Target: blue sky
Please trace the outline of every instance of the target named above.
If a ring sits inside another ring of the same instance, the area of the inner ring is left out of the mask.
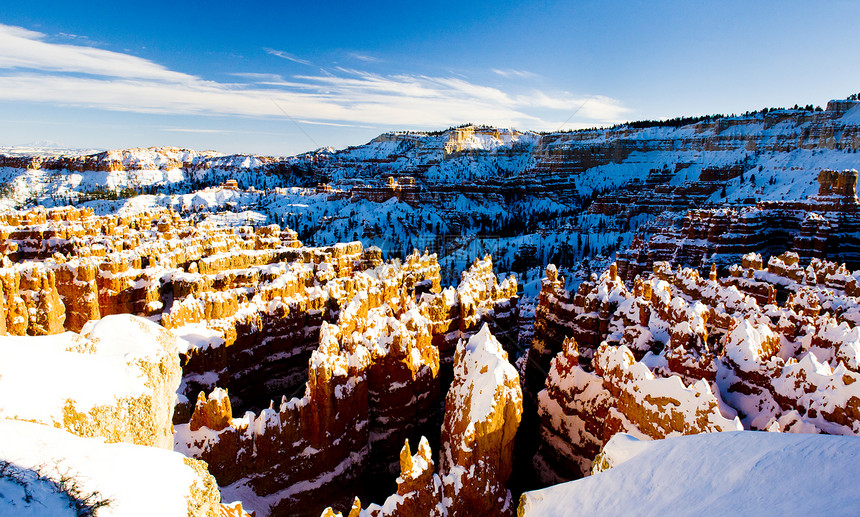
[[[767,106],[816,105],[860,91],[860,43],[856,31],[860,1],[661,2],[615,1],[529,2],[225,2],[89,2],[28,0],[0,4],[0,147],[47,140],[69,147],[104,148],[164,145],[284,156],[325,146],[342,147],[363,143],[389,130],[438,129],[469,122],[536,130],[573,129],[633,120],[713,113],[738,113]]]

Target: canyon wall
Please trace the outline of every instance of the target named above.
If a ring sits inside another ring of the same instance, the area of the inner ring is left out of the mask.
[[[439,292],[437,276],[416,281],[409,273],[436,263],[429,257],[415,254],[402,263],[386,264],[350,275],[356,284],[366,282],[343,307],[333,323],[322,322],[318,345],[311,354],[307,385],[302,398],[281,397],[281,403],[257,413],[247,412],[243,418],[233,419],[223,391],[199,398],[190,424],[177,426],[177,449],[206,461],[226,493],[244,501],[261,501],[260,506],[247,505],[268,514],[319,514],[323,507],[337,501],[351,501],[367,478],[396,472],[401,445],[409,438],[432,433],[441,416],[442,395],[453,378],[453,351],[444,347],[473,335],[485,321],[499,322],[496,308],[503,307],[505,318],[516,302],[516,283],[512,278],[498,285],[489,258],[479,261],[464,275],[460,286]],[[234,354],[242,350],[234,343]]]
[[[818,177],[819,189],[817,194],[805,201],[779,202],[760,202],[754,206],[738,210],[733,209],[692,210],[659,226],[647,240],[636,238],[630,248],[618,254],[618,266],[621,277],[630,282],[638,275],[648,271],[656,261],[670,261],[695,267],[703,267],[715,263],[724,269],[748,253],[756,252],[768,256],[790,250],[797,252],[803,260],[827,258],[846,263],[850,267],[860,267],[860,224],[856,170],[832,171],[820,170]]]
[[[548,267],[536,315],[534,342],[521,368],[525,395],[538,408],[540,437],[534,468],[547,483],[586,476],[598,451],[616,431],[652,439],[682,434],[745,429],[856,435],[860,430],[857,409],[860,398],[855,391],[860,330],[857,317],[859,271],[851,272],[843,265],[815,259],[802,268],[797,254],[789,253],[769,259],[766,268],[760,255],[748,254],[721,279],[714,265],[707,278],[688,268],[673,270],[667,262],[655,262],[650,276],[634,281],[632,291],[620,280],[616,267],[581,284],[576,294],[565,290],[553,266]]]

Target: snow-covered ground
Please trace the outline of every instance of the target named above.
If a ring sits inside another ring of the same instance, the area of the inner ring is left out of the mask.
[[[603,451],[615,463],[610,469],[579,480],[525,493],[521,501],[520,516],[556,517],[582,515],[620,516],[711,515],[778,515],[782,517],[817,515],[840,516],[856,515],[860,499],[855,480],[860,476],[860,438],[837,436],[742,431],[738,432],[711,433],[641,442],[628,435],[615,435]]]
[[[199,474],[182,454],[156,448],[123,443],[106,445],[101,438],[81,438],[62,430],[35,423],[0,419],[0,515],[45,517],[90,515],[77,512],[76,501],[82,510],[95,507],[98,517],[171,516],[189,515],[190,495],[193,490],[202,491],[206,488]]]

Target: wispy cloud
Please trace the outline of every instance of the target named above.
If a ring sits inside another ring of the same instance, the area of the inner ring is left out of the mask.
[[[310,66],[314,66],[312,62],[298,57],[289,53],[275,49],[267,48],[262,49],[267,53],[274,56],[297,63]]]
[[[492,69],[493,72],[503,77],[508,78],[536,78],[540,76],[532,72],[520,70],[510,69]]]
[[[261,83],[281,83],[285,81],[282,76],[278,74],[264,73],[236,72],[234,73],[230,73],[229,75]]]
[[[348,55],[353,58],[360,61],[367,62],[377,62],[382,61],[378,58],[367,54],[356,52],[350,52]]]
[[[90,46],[94,46],[98,47],[106,45],[103,42],[94,40],[86,36],[72,33],[59,32],[56,35],[57,38],[78,43]]]
[[[211,134],[229,133],[233,132],[228,130],[214,129],[190,128],[163,128],[162,131],[170,132],[185,133],[202,133]]]
[[[183,83],[195,80],[193,76],[171,71],[164,67],[147,60],[126,54],[109,51],[88,46],[51,43],[47,41],[44,34],[17,27],[0,24],[0,69],[25,69],[52,72],[70,72],[130,79],[145,79]]]
[[[40,102],[109,110],[167,114],[228,115],[251,117],[284,117],[281,109],[295,119],[317,124],[334,125],[401,127],[439,127],[467,121],[532,129],[554,129],[587,99],[564,92],[530,91],[510,91],[479,84],[462,77],[400,74],[385,75],[347,68],[338,68],[285,79],[277,74],[240,72],[231,74],[244,82],[218,82],[171,70],[151,61],[127,54],[79,45],[52,43],[41,33],[0,24],[0,100]],[[590,118],[590,125],[615,122],[627,109],[617,100],[600,96],[590,96],[573,121]],[[299,63],[313,65],[308,61],[269,48],[270,53]]]

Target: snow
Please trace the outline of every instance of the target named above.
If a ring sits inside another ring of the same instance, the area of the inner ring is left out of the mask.
[[[136,362],[141,359],[151,359],[164,352],[158,344],[157,337],[169,333],[153,322],[132,315],[113,315],[86,324],[80,336],[71,332],[46,337],[0,337],[0,417],[45,422],[63,422],[63,409],[68,400],[72,400],[77,411],[86,412],[96,406],[116,404],[118,399],[137,397],[152,392],[146,384],[147,377]]]
[[[185,463],[186,458],[181,454],[156,448],[129,444],[106,444],[100,439],[78,437],[61,430],[38,424],[9,420],[0,420],[0,460],[12,463],[16,468],[40,471],[43,475],[57,481],[64,474],[70,475],[78,485],[78,490],[85,495],[96,493],[110,501],[109,505],[98,510],[98,517],[148,517],[154,515],[187,515],[189,487],[200,479]],[[37,498],[30,507],[21,508],[20,495],[8,481],[0,476],[0,515],[76,515],[61,508],[61,501],[47,491],[43,481],[33,495]]]
[[[468,413],[470,422],[480,422],[486,420],[494,411],[497,400],[496,391],[511,383],[519,384],[518,375],[515,368],[506,358],[506,354],[498,340],[491,333],[488,326],[485,322],[480,330],[466,342],[458,344],[457,357],[462,357],[462,361],[456,362],[454,375],[458,382],[452,389],[453,395],[449,394],[449,398],[453,396],[457,407],[465,407],[465,402],[469,400]]]
[[[634,515],[779,515],[783,517],[815,515],[854,515],[860,500],[855,481],[860,474],[860,438],[850,437],[738,431],[677,437],[635,444],[635,438],[616,434],[605,447],[607,451],[616,451],[617,457],[613,468],[586,478],[523,494],[520,515],[548,517],[583,515],[619,516]]]
[[[766,341],[776,339],[776,334],[765,324],[756,324],[744,318],[732,331],[727,338],[725,348],[726,355],[743,371],[754,371],[758,369],[761,361],[765,361],[769,358],[765,345]]]
[[[16,515],[31,517],[57,517],[61,516],[78,517],[77,511],[71,506],[69,497],[48,479],[43,478],[35,471],[10,464],[0,463],[0,514],[9,516]]]
[[[189,349],[195,348],[203,350],[209,348],[216,348],[223,345],[226,342],[221,332],[208,327],[205,323],[190,323],[170,330],[180,339],[177,342],[179,346],[179,353],[187,354]]]

